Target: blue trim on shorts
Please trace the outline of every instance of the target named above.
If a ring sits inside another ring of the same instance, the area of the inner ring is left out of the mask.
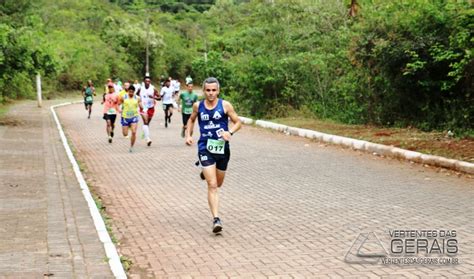
[[[228,145],[226,145],[225,149],[224,154],[216,154],[210,153],[207,149],[199,150],[198,151],[198,157],[202,167],[205,167],[210,166],[215,164],[217,169],[222,171],[226,171],[230,157],[230,149]]]
[[[139,119],[138,121],[138,116],[135,116],[131,118],[123,118],[122,116],[121,121],[121,125],[123,126],[127,126],[127,127],[134,123],[138,123]]]

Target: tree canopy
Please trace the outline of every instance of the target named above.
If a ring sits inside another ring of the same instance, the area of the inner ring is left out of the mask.
[[[89,78],[100,84],[108,77],[127,79],[139,79],[144,73],[146,44],[150,53],[150,70],[155,80],[161,75],[169,75],[182,79],[190,73],[198,82],[208,76],[215,76],[221,80],[223,97],[231,100],[242,114],[260,117],[284,116],[296,110],[301,110],[321,118],[329,118],[348,123],[369,123],[393,126],[411,125],[426,129],[457,129],[472,131],[474,120],[473,73],[473,51],[474,9],[469,1],[430,1],[422,0],[400,1],[365,0],[352,1],[334,0],[323,1],[301,0],[184,0],[67,0],[63,1],[43,0],[5,0],[0,9],[0,100],[30,97],[33,93],[32,78],[38,72],[45,76],[50,90],[78,89]]]

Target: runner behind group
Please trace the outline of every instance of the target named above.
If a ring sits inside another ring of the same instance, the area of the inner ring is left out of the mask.
[[[135,80],[133,84],[133,85],[135,89],[135,92],[136,94],[139,89],[141,85],[140,84],[138,81],[139,80]]]
[[[177,110],[182,112],[182,114],[183,128],[180,136],[184,138],[186,129],[187,127],[187,123],[193,111],[193,104],[197,101],[198,97],[193,91],[193,85],[194,84],[191,83],[187,84],[187,89],[188,90],[180,94],[178,101],[178,107],[180,108]]]
[[[154,115],[155,109],[155,101],[160,99],[158,92],[151,83],[151,77],[145,76],[143,84],[137,92],[137,96],[139,96],[141,101],[140,112],[143,122],[143,128],[144,136],[146,140],[148,146],[150,146],[152,142],[150,136],[149,125]]]
[[[93,96],[97,95],[96,94],[95,89],[91,80],[88,80],[88,82],[87,86],[83,87],[82,94],[84,98],[84,101],[85,109],[88,110],[88,119],[90,119],[92,109],[93,101]]]
[[[171,122],[171,117],[173,113],[173,98],[174,90],[175,89],[170,86],[170,81],[166,80],[163,87],[161,88],[160,95],[162,99],[163,103],[163,108],[165,115],[165,126],[167,129],[169,123]]]
[[[129,152],[133,152],[133,147],[135,143],[136,139],[136,135],[138,119],[138,108],[142,106],[140,102],[140,98],[135,95],[135,87],[132,85],[128,87],[128,93],[122,97],[120,97],[119,102],[122,107],[122,119],[121,117],[122,132],[124,136],[128,136],[129,126],[132,133],[130,141],[130,147]]]
[[[103,114],[104,112],[103,118],[106,122],[106,129],[108,137],[108,142],[112,144],[112,139],[114,136],[114,132],[116,116],[119,109],[118,102],[119,104],[119,97],[117,93],[115,93],[114,85],[109,83],[108,88],[108,93],[104,95],[102,104],[104,105]]]
[[[124,96],[128,95],[128,88],[130,87],[130,83],[131,82],[127,81],[123,83],[123,88],[119,93],[119,98],[122,99],[124,98]],[[128,133],[124,135],[125,138],[129,138]],[[123,110],[123,107],[120,103],[120,109]],[[122,120],[123,116],[121,116],[121,122],[122,124]]]
[[[219,217],[218,212],[219,199],[218,198],[218,188],[223,185],[228,163],[230,158],[230,147],[229,142],[233,134],[241,128],[241,122],[232,105],[228,102],[218,98],[220,87],[217,78],[207,78],[203,84],[203,88],[205,100],[193,103],[193,111],[187,124],[187,131],[186,144],[190,145],[194,142],[192,136],[195,121],[197,117],[201,134],[198,143],[198,156],[203,169],[203,173],[208,185],[208,201],[211,213],[214,218],[212,232],[219,233],[222,229],[222,223]],[[228,127],[229,117],[234,124],[231,128]]]

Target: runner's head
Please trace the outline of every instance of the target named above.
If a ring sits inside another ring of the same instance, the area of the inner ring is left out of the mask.
[[[187,86],[188,91],[191,93],[193,89],[193,84],[192,83],[188,83]]]
[[[124,84],[124,89],[127,90],[128,90],[128,89],[130,86],[130,82],[128,81],[127,80]]]
[[[205,96],[208,101],[213,101],[217,98],[219,94],[220,86],[219,82],[216,78],[212,77],[209,77],[205,79],[203,83],[203,89]]]
[[[89,86],[93,86],[93,82],[90,80],[88,80],[88,84]]]
[[[165,80],[164,85],[164,86],[169,87],[170,85],[170,80],[168,79],[169,80]]]
[[[115,91],[115,89],[113,83],[108,83],[108,93],[114,93]]]
[[[127,90],[129,97],[133,97],[135,91],[135,87],[132,85],[130,85]]]
[[[145,76],[144,79],[144,83],[146,88],[148,88],[150,86],[151,82],[151,78],[149,76]]]

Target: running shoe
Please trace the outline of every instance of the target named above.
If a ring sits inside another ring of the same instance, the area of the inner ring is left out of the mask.
[[[150,140],[152,139],[148,139],[147,142],[147,146],[151,146],[152,141]]]
[[[108,138],[108,142],[111,143],[112,143],[112,137],[110,135]]]
[[[114,136],[114,132],[112,130],[111,135],[112,139]]]
[[[133,153],[133,147],[130,147],[129,150],[130,153]]]
[[[219,217],[215,217],[213,223],[213,230],[212,228],[213,233],[218,233],[222,231],[223,227],[222,228],[222,223]]]
[[[168,122],[166,120],[165,122],[165,128],[169,127],[168,126]]]
[[[201,170],[200,175],[201,180],[205,180],[205,177],[202,171]]]

